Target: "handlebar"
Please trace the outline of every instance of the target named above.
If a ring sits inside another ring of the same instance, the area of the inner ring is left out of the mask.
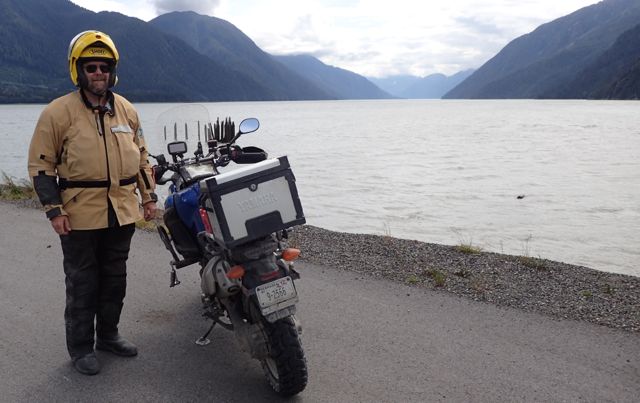
[[[241,155],[233,159],[233,161],[239,164],[247,164],[260,162],[266,159],[266,153],[262,152],[264,153],[244,153]]]
[[[168,171],[179,172],[180,167],[187,165],[194,164],[212,163],[214,167],[222,167],[227,165],[231,161],[240,164],[247,164],[256,163],[265,160],[268,156],[266,152],[258,147],[250,146],[243,148],[239,146],[226,146],[220,148],[206,156],[202,157],[197,156],[180,160],[172,163],[166,160],[163,154],[155,155],[149,155],[156,160],[158,164],[153,167],[155,181],[159,184],[165,184],[172,179],[163,179],[163,175]]]
[[[232,153],[231,159],[236,163],[241,164],[245,164],[256,163],[267,159],[267,153],[263,150],[257,147],[251,146],[235,149]]]

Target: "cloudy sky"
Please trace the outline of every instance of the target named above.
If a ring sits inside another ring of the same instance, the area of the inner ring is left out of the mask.
[[[147,21],[167,12],[189,10],[227,20],[244,32],[265,51],[274,54],[310,53],[327,64],[347,69],[366,76],[379,77],[401,74],[423,76],[434,73],[452,74],[465,69],[479,67],[513,39],[531,31],[540,25],[594,3],[599,0],[346,0],[75,0],[71,1],[91,11],[115,11]]]

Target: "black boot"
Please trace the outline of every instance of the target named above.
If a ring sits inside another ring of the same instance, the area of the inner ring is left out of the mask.
[[[102,338],[98,338],[96,342],[96,349],[113,353],[113,354],[126,357],[130,357],[138,355],[137,347],[132,343],[123,338],[119,335],[117,335],[113,338],[106,339]]]
[[[100,372],[100,365],[94,352],[88,354],[73,360],[73,364],[75,369],[79,372],[86,375],[94,375]]]

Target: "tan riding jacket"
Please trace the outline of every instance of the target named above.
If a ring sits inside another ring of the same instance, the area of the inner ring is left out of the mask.
[[[72,230],[100,229],[108,227],[108,200],[110,200],[120,225],[130,224],[142,219],[136,188],[143,204],[152,200],[155,184],[138,116],[131,102],[114,93],[108,111],[103,113],[104,118],[85,103],[79,90],[52,101],[43,111],[37,123],[30,146],[28,168],[31,180],[39,174],[57,177],[62,204],[49,204],[44,206],[49,216],[53,209],[59,208],[59,214],[68,215]]]

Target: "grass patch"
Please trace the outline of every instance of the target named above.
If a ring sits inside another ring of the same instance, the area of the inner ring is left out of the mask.
[[[602,290],[604,294],[611,295],[614,293],[614,289],[611,285],[607,283],[606,285],[605,283]]]
[[[0,183],[0,199],[7,200],[22,200],[35,198],[35,193],[31,184],[28,180],[24,179],[17,182],[15,181],[9,176],[4,172],[2,172],[2,183]]]
[[[528,237],[523,240],[523,254],[517,257],[517,259],[520,263],[526,267],[534,269],[540,271],[547,271],[548,268],[544,260],[545,259],[532,257],[530,254],[530,243],[533,237],[530,233]]]
[[[454,248],[459,252],[466,254],[478,254],[483,251],[481,247],[473,245],[473,241],[471,236],[465,236],[458,230],[452,230],[458,237],[458,244]]]
[[[142,230],[151,231],[156,231],[157,226],[154,220],[149,221],[145,221],[143,218],[135,223],[135,227]]]
[[[546,271],[548,268],[544,260],[543,259],[527,256],[519,256],[518,261],[523,265],[530,268],[540,271]]]
[[[593,295],[592,291],[588,290],[583,290],[581,293],[581,294],[583,297],[588,299],[592,297]]]
[[[412,274],[408,276],[406,280],[407,283],[413,285],[417,284],[421,282],[419,277],[413,274]]]
[[[440,270],[434,269],[426,269],[417,274],[409,274],[404,281],[408,284],[413,285],[420,284],[424,283],[425,279],[431,279],[436,287],[441,287],[445,285],[446,279],[446,273]]]
[[[439,270],[435,269],[430,269],[426,271],[427,276],[431,278],[433,280],[436,287],[440,287],[444,286],[446,279],[446,274],[443,272]]]
[[[478,254],[482,252],[482,248],[475,246],[474,246],[470,243],[463,243],[456,246],[455,247],[456,250],[462,253],[467,254]]]
[[[390,226],[389,224],[385,222],[384,225],[384,230],[382,235],[382,239],[384,243],[390,246],[393,242],[393,238]]]

